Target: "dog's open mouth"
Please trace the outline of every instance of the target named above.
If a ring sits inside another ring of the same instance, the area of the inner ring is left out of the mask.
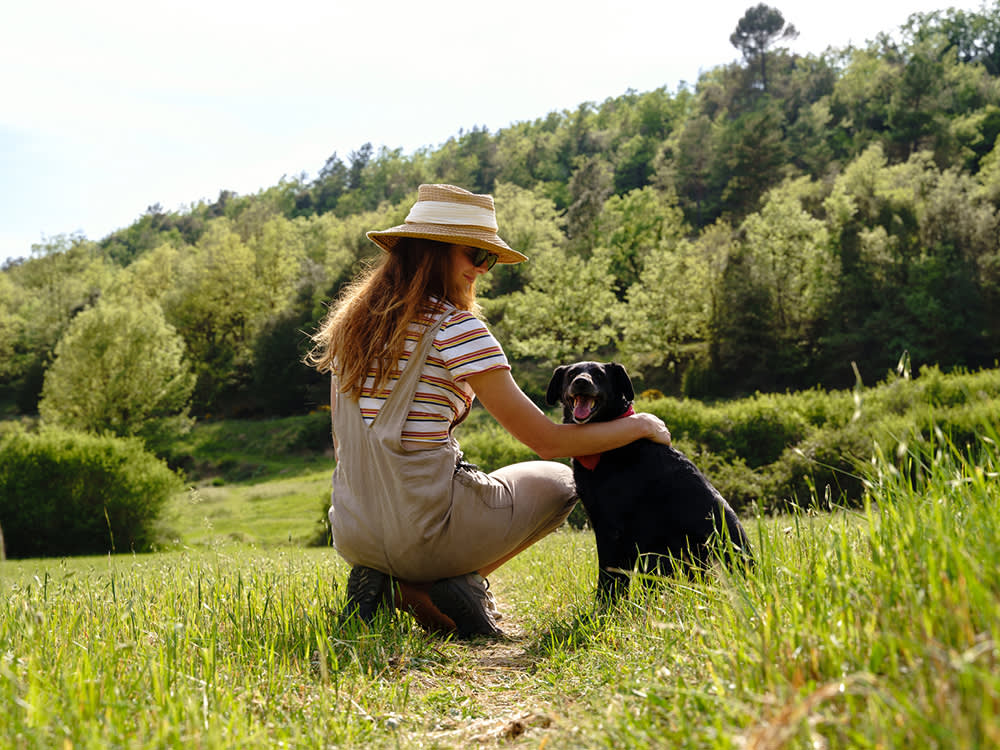
[[[576,423],[583,423],[587,422],[596,410],[596,401],[593,397],[581,396],[573,396],[573,418]]]

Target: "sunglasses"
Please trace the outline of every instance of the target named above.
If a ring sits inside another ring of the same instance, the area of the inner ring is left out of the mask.
[[[497,263],[499,256],[482,248],[469,248],[466,252],[474,266],[479,267],[485,263],[486,270],[489,271]]]

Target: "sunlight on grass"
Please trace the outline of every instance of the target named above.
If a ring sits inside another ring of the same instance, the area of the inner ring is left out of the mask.
[[[942,442],[901,462],[874,458],[864,509],[747,519],[758,565],[746,578],[717,570],[702,577],[633,585],[630,597],[611,612],[594,608],[596,561],[592,534],[563,528],[490,576],[510,638],[499,642],[455,643],[425,635],[407,615],[379,617],[371,628],[338,619],[347,567],[331,549],[248,545],[225,540],[234,528],[253,529],[251,509],[301,493],[305,526],[318,514],[318,503],[304,500],[328,475],[243,487],[210,487],[184,523],[193,529],[214,509],[217,531],[185,549],[144,556],[7,562],[0,566],[0,731],[13,747],[232,747],[236,746],[465,747],[472,744],[562,747],[808,748],[987,747],[1000,744],[1000,623],[1000,463],[995,443],[985,440],[962,451]],[[261,539],[277,539],[286,532],[277,525]]]

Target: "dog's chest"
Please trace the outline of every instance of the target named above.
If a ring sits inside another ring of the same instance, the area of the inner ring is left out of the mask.
[[[650,483],[656,480],[656,464],[650,461],[649,451],[644,446],[634,443],[602,454],[593,468],[587,468],[580,461],[574,460],[573,470],[579,496],[587,508],[608,504],[620,506],[634,501],[635,497],[646,492]]]

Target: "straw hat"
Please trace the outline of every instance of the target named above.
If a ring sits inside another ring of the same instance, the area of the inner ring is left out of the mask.
[[[369,231],[366,236],[386,251],[391,250],[401,237],[420,238],[484,249],[497,255],[500,263],[517,263],[527,260],[526,256],[508,246],[497,234],[498,228],[492,195],[475,194],[455,186],[444,184],[423,184],[418,187],[418,198],[405,220],[404,224],[381,231]]]

